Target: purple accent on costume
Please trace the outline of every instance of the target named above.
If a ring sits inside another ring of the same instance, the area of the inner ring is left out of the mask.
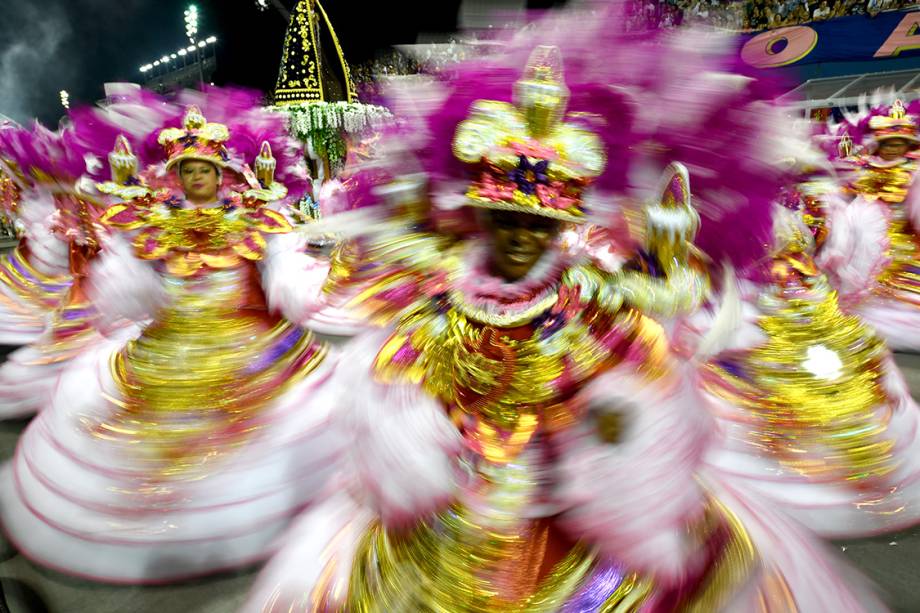
[[[42,282],[36,278],[26,269],[21,261],[14,257],[12,257],[7,260],[17,272],[30,282],[39,286],[43,291],[54,293],[61,291],[69,287],[70,283],[48,283]]]
[[[588,579],[575,595],[566,602],[560,611],[562,613],[593,613],[600,610],[603,605],[613,594],[623,581],[625,574],[621,567],[612,563],[601,563],[592,573]]]
[[[379,295],[379,299],[387,302],[391,302],[402,305],[406,304],[415,294],[416,287],[412,284],[405,284],[400,286],[383,291]]]
[[[548,160],[542,160],[532,165],[526,156],[520,154],[517,168],[509,173],[509,178],[515,182],[519,191],[527,195],[533,194],[536,190],[537,185],[548,183],[548,177],[547,173],[549,162]],[[533,181],[528,178],[528,173],[533,173]]]
[[[447,293],[441,293],[432,297],[432,302],[434,303],[437,313],[442,315],[448,312],[452,307]]]
[[[567,319],[563,313],[554,313],[551,307],[543,313],[534,318],[530,325],[540,329],[540,335],[541,339],[547,339],[558,331],[565,327]]]
[[[62,319],[69,321],[85,319],[95,316],[96,313],[94,307],[83,307],[85,308],[71,309],[64,309],[61,314]]]
[[[304,333],[302,329],[294,327],[273,345],[267,349],[260,359],[250,364],[244,371],[248,374],[253,374],[265,370],[280,359],[284,355],[291,350],[302,337]]]
[[[662,272],[656,258],[648,252],[644,250],[639,250],[635,258],[626,264],[624,268],[645,273],[654,278],[658,278],[664,275]]]
[[[682,204],[686,204],[682,188],[682,183],[678,176],[676,176],[671,179],[669,186],[669,189],[673,198],[676,203]]]
[[[394,355],[392,359],[393,363],[401,365],[408,365],[413,363],[417,359],[420,354],[417,350],[415,350],[410,341],[407,341]]]
[[[744,379],[748,379],[746,372],[739,364],[733,361],[724,359],[722,360],[717,360],[716,364],[721,368],[732,375]]]

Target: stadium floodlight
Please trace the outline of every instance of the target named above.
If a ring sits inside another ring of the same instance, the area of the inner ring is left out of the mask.
[[[197,7],[194,5],[190,5],[188,9],[185,10],[184,14],[186,30],[186,34],[190,42],[194,43],[198,32],[198,22],[199,16]]]

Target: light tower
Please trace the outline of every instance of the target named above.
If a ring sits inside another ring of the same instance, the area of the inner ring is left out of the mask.
[[[198,22],[199,16],[197,6],[193,4],[188,7],[184,12],[185,26],[185,31],[191,45],[194,49],[194,51],[199,73],[199,81],[204,83],[204,74],[201,59],[201,48],[204,47],[196,42],[198,30]]]
[[[184,14],[186,31],[186,35],[191,43],[195,43],[198,30],[198,10],[196,5],[191,5],[185,10]]]

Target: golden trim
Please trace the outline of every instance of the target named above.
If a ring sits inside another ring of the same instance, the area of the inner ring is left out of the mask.
[[[727,507],[714,497],[709,497],[708,519],[723,524],[729,530],[729,540],[719,558],[708,572],[701,590],[681,609],[687,613],[708,613],[721,610],[746,582],[757,566],[759,558],[753,542],[740,519]]]
[[[506,210],[524,213],[556,219],[565,222],[578,224],[585,223],[587,217],[575,215],[564,210],[558,209],[553,209],[543,206],[535,206],[523,205],[511,202],[503,201],[488,201],[467,197],[467,205],[480,208],[499,210]]]

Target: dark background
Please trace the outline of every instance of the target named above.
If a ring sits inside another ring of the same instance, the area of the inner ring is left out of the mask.
[[[139,67],[188,44],[184,32],[183,10],[192,2],[183,0],[0,0],[0,113],[22,123],[35,117],[54,127],[62,113],[59,90],[68,90],[72,105],[91,103],[103,97],[104,82],[140,80]],[[218,65],[214,80],[217,85],[234,84],[269,90],[274,87],[286,24],[275,8],[260,12],[253,0],[196,0],[199,11],[199,37],[218,36]],[[360,64],[373,58],[377,52],[394,44],[413,43],[419,33],[455,32],[460,0],[325,0],[324,4],[350,64]],[[564,3],[559,0],[530,0],[528,8],[543,8]],[[281,0],[290,11],[297,1]]]

